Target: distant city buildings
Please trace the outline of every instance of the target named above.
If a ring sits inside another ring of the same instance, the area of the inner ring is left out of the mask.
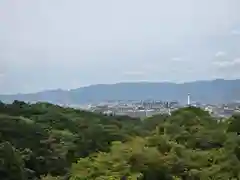
[[[82,109],[93,112],[98,113],[109,115],[126,116],[142,118],[149,117],[159,114],[171,114],[171,112],[180,108],[188,106],[198,107],[203,109],[204,110],[209,112],[212,116],[217,117],[229,117],[235,113],[240,112],[240,103],[233,103],[216,105],[208,104],[202,104],[198,102],[195,102],[191,101],[191,97],[189,93],[187,96],[187,103],[186,105],[182,105],[175,101],[166,102],[162,101],[149,101],[151,100],[143,101],[145,100],[139,101],[126,101],[128,102],[120,101],[114,101],[96,104],[91,104],[83,106],[75,105],[70,106],[72,107]]]
[[[186,100],[186,105],[181,104],[176,101],[171,101],[169,102],[157,100],[148,100],[136,101],[132,100],[124,101],[119,100],[117,101],[108,101],[97,104],[90,104],[82,106],[78,105],[62,105],[65,106],[69,106],[75,108],[82,109],[93,112],[98,113],[109,115],[126,116],[142,118],[149,117],[159,114],[171,114],[171,112],[180,108],[190,106],[202,108],[204,110],[209,112],[212,116],[217,117],[229,117],[236,113],[240,113],[240,102],[236,102],[232,103],[216,105],[210,104],[204,104],[197,102],[191,101],[191,95],[187,93]]]

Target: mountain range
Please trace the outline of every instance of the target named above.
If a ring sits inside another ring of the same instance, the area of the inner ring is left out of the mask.
[[[178,101],[181,103],[186,103],[188,93],[192,94],[191,95],[191,99],[196,102],[207,103],[224,103],[229,102],[236,101],[240,100],[240,79],[232,80],[217,79],[215,80],[189,82],[176,84],[178,83],[162,82],[158,83],[148,82],[133,82],[129,83],[105,84],[92,85],[75,89],[69,90],[63,90],[59,89],[55,90],[47,90],[41,92],[26,94],[0,95],[0,100],[4,102],[10,102],[14,100],[18,100],[30,102],[43,101],[54,103],[67,104],[77,104],[96,103],[105,101],[110,100],[141,100],[150,99],[168,101]]]

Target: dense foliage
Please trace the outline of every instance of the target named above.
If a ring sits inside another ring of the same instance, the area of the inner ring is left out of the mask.
[[[46,103],[29,104],[15,100],[12,104],[6,104],[0,103],[0,180],[40,180],[68,180],[122,180],[126,179],[131,180],[172,180],[181,179],[185,180],[216,179],[224,180],[229,179],[240,179],[240,117],[235,115],[228,119],[220,120],[211,117],[208,113],[194,107],[184,108],[173,112],[171,116],[165,115],[159,115],[143,120],[124,117],[106,116],[58,106]]]

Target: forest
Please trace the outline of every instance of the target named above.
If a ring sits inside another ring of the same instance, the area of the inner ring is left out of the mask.
[[[107,116],[70,108],[66,108],[44,102],[31,104],[20,101],[15,101],[11,104],[0,103],[0,180],[7,180],[205,180],[210,179],[217,180],[240,180],[240,117],[237,113],[227,119],[219,119],[211,117],[209,113],[194,107],[187,107],[175,111],[170,115],[157,115],[143,120],[122,116]]]

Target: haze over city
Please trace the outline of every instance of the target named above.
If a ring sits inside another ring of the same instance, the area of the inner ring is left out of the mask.
[[[73,0],[69,1],[57,0],[48,1],[44,0],[40,1],[26,0],[17,1],[13,0],[1,0],[0,5],[0,94],[11,93],[26,93],[58,88],[67,89],[75,88],[91,84],[124,82],[131,81],[164,81],[179,82],[218,78],[235,79],[240,77],[240,53],[239,49],[240,43],[240,0],[184,0],[180,1],[172,0],[167,1],[161,0],[130,0],[115,1],[105,0],[100,1],[94,0],[85,1]]]

